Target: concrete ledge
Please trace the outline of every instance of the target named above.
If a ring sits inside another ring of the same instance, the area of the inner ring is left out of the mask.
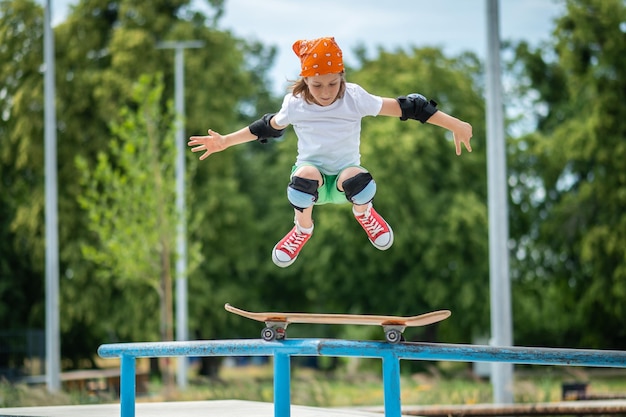
[[[225,417],[274,417],[274,403],[233,400],[223,400],[219,401],[167,402],[149,403],[136,403],[136,417],[204,417],[208,416]],[[0,417],[28,416],[33,417],[120,417],[120,403],[115,404],[89,405],[9,408],[0,408]],[[357,410],[321,408],[291,405],[291,417],[381,417],[380,413]]]

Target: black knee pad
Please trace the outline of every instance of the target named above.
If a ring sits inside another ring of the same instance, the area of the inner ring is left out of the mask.
[[[362,172],[344,181],[342,184],[346,197],[352,203],[361,205],[369,203],[373,199],[376,192],[376,184],[369,172]]]
[[[293,207],[301,212],[305,209],[313,205],[318,200],[318,189],[319,185],[318,181],[295,176],[293,176],[287,188],[288,199]]]

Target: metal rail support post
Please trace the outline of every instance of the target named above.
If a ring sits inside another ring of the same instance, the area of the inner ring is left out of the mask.
[[[121,416],[124,417],[135,417],[135,404],[136,382],[136,360],[134,356],[122,355],[120,367],[121,371],[120,380],[120,394]]]
[[[290,380],[291,376],[290,367],[290,361],[291,357],[289,354],[276,352],[274,356],[274,413],[275,417],[290,417]]]

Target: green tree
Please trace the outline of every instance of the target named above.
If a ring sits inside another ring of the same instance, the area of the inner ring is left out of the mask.
[[[25,345],[26,329],[42,330],[44,287],[41,282],[44,272],[44,257],[43,232],[39,219],[43,217],[43,183],[38,176],[39,165],[43,165],[43,138],[43,133],[42,103],[43,99],[43,79],[40,71],[42,51],[43,13],[30,0],[12,2],[0,1],[0,145],[0,243],[0,327],[3,333],[1,343],[4,352],[0,357],[0,368],[6,371],[15,363],[20,363],[26,353],[18,350]]]
[[[78,200],[87,214],[88,228],[95,238],[95,243],[82,245],[82,253],[85,259],[98,265],[99,278],[97,287],[108,287],[112,302],[107,303],[108,331],[124,340],[173,340],[171,261],[175,258],[174,244],[178,217],[174,204],[175,198],[174,173],[175,159],[173,111],[170,107],[168,113],[162,114],[161,105],[163,86],[160,77],[154,82],[146,75],[133,87],[136,110],[124,106],[120,112],[120,122],[113,125],[111,138],[107,148],[99,153],[97,166],[92,170],[84,157],[76,158],[84,190]],[[132,309],[134,320],[128,320],[128,308]],[[136,289],[147,286],[151,291]],[[137,294],[149,295],[138,299]]]
[[[624,173],[626,169],[626,110],[622,104],[626,96],[626,5],[620,0],[572,0],[566,2],[566,13],[556,21],[554,42],[551,46],[533,50],[523,43],[517,47],[517,59],[524,64],[522,72],[527,82],[527,88],[536,98],[531,110],[537,121],[538,131],[515,141],[515,196],[522,227],[516,230],[519,278],[516,290],[521,293],[517,325],[519,337],[551,345],[557,344],[578,347],[619,348],[626,344],[626,331],[622,324],[626,315],[624,300],[626,293],[626,177]],[[522,320],[535,324],[523,326]]]
[[[82,157],[90,169],[96,169],[98,153],[107,148],[112,126],[120,123],[118,109],[132,105],[132,88],[142,74],[164,73],[164,97],[173,97],[174,55],[172,51],[156,50],[157,41],[197,39],[205,41],[205,48],[185,54],[187,130],[195,134],[206,130],[207,114],[215,121],[211,127],[222,129],[246,119],[255,106],[270,99],[264,73],[271,63],[275,52],[258,44],[245,42],[215,28],[222,11],[222,1],[209,1],[212,8],[207,14],[196,12],[188,1],[164,1],[150,2],[85,0],[72,7],[67,20],[55,27],[58,147],[60,272],[62,355],[77,367],[80,359],[93,357],[98,345],[114,337],[102,313],[110,300],[101,294],[119,295],[100,291],[107,281],[100,282],[101,271],[91,262],[86,262],[80,248],[99,244],[89,230],[89,219],[78,203],[82,190],[74,161],[76,156]],[[40,4],[24,0],[0,1],[1,73],[0,102],[2,110],[0,129],[3,145],[0,157],[0,203],[1,296],[0,319],[10,327],[43,327],[44,206],[43,153],[43,109],[42,45],[43,13]],[[217,215],[206,208],[206,201],[221,195],[224,187],[238,187],[236,176],[226,184],[204,180],[219,177],[222,168],[231,169],[232,159],[226,158],[223,163],[203,167],[201,175],[191,175],[188,206],[194,215],[189,219],[191,227]],[[190,292],[190,308],[207,303],[202,292]],[[231,211],[228,201],[214,208]],[[126,318],[135,314],[129,304]],[[145,294],[140,291],[134,296],[141,301]],[[196,281],[208,280],[198,273]]]
[[[43,138],[43,115],[43,78],[40,71],[43,53],[43,12],[33,2],[25,0],[0,2],[0,84],[0,136],[2,145],[0,149],[0,321],[2,329],[17,329],[29,327],[41,327],[43,320],[43,287],[42,282],[44,259],[43,229],[41,221],[43,217],[44,192],[41,174],[43,163]]]
[[[110,300],[99,311],[107,317],[106,326],[109,333],[123,340],[173,340],[173,264],[176,258],[175,243],[177,226],[180,218],[175,206],[176,195],[174,166],[176,157],[174,114],[170,104],[164,114],[162,110],[163,81],[161,76],[154,77],[142,76],[133,89],[134,106],[121,108],[120,121],[112,126],[113,137],[109,143],[108,149],[99,153],[97,166],[92,170],[84,157],[78,157],[77,162],[84,189],[78,200],[87,213],[88,229],[94,236],[94,243],[82,245],[84,259],[96,263],[98,281],[95,287]],[[166,371],[166,382],[172,383],[171,375]]]

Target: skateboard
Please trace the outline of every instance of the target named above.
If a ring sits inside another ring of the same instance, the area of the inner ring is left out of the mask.
[[[452,313],[448,310],[439,310],[415,316],[404,317],[400,316],[369,315],[306,313],[262,312],[252,312],[240,309],[225,303],[225,309],[230,312],[254,320],[266,323],[261,335],[263,340],[269,341],[285,339],[287,326],[292,323],[323,324],[379,325],[383,327],[385,338],[389,343],[397,343],[403,340],[403,333],[406,327],[424,326],[439,322],[448,318]]]

